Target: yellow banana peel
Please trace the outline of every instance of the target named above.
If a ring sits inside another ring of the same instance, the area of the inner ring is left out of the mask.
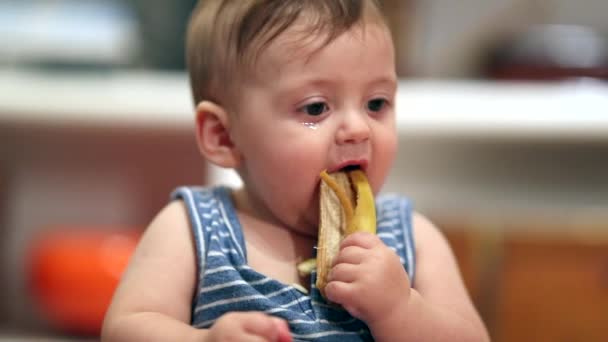
[[[316,263],[309,261],[305,261],[297,266],[302,275],[312,270],[316,264],[317,274],[316,286],[325,297],[324,290],[328,281],[327,276],[333,264],[333,261],[339,250],[339,245],[343,238],[356,232],[363,232],[376,233],[376,213],[373,192],[364,172],[360,170],[351,170],[353,171],[339,172],[328,174],[325,170],[320,173],[322,181],[320,187],[320,207],[319,228]]]

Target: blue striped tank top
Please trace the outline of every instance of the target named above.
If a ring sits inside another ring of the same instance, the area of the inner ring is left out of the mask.
[[[352,317],[343,308],[327,303],[314,286],[316,273],[311,274],[310,294],[305,294],[292,285],[285,284],[257,272],[247,265],[247,254],[243,233],[232,202],[229,188],[223,187],[204,188],[196,187],[180,187],[173,192],[172,199],[181,199],[187,208],[193,233],[197,258],[198,284],[193,300],[191,324],[198,328],[209,328],[223,314],[233,311],[259,311],[285,319],[288,323],[294,341],[369,341],[374,340],[365,323]],[[415,263],[411,224],[411,210],[409,202],[404,198],[396,196],[379,196],[376,201],[377,208],[377,234],[388,247],[396,251],[413,284]]]

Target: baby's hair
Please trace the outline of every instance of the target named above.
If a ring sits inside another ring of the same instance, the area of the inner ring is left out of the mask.
[[[186,52],[191,88],[195,105],[204,100],[209,100],[224,106],[230,105],[229,100],[241,78],[250,75],[254,71],[257,58],[266,47],[301,18],[306,19],[306,32],[310,35],[325,35],[325,45],[354,26],[369,20],[385,24],[377,2],[373,0],[203,0],[196,7],[191,17],[187,34]]]

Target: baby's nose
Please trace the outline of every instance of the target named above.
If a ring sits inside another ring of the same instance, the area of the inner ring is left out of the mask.
[[[350,111],[345,114],[340,126],[336,134],[336,139],[338,144],[359,143],[368,140],[370,136],[370,128],[367,114],[359,111]]]

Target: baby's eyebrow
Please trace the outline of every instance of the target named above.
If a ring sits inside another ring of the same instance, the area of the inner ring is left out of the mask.
[[[314,77],[302,77],[286,80],[284,84],[274,84],[277,96],[285,99],[291,95],[313,90],[326,90],[338,86],[344,82],[350,82],[346,79],[342,79],[338,77],[326,77],[318,75]],[[373,88],[382,88],[389,91],[396,92],[397,86],[397,79],[396,75],[390,74],[382,74],[374,78],[367,80],[362,80],[359,86],[367,91]]]
[[[397,88],[397,80],[396,76],[384,76],[375,79],[369,82],[368,84],[372,86],[379,85],[386,85]]]
[[[344,81],[336,78],[313,78],[309,79],[296,80],[295,85],[284,87],[282,88],[287,92],[292,91],[305,90],[306,88],[319,87],[328,87]],[[397,85],[397,80],[396,76],[382,76],[377,78],[367,81],[362,82],[362,84],[368,87],[375,86],[389,86],[396,89]]]
[[[338,82],[338,81],[333,79],[315,78],[310,79],[303,79],[292,81],[290,85],[285,85],[279,88],[279,93],[284,94],[290,94],[308,90],[309,89],[314,89],[325,88],[329,87]]]

